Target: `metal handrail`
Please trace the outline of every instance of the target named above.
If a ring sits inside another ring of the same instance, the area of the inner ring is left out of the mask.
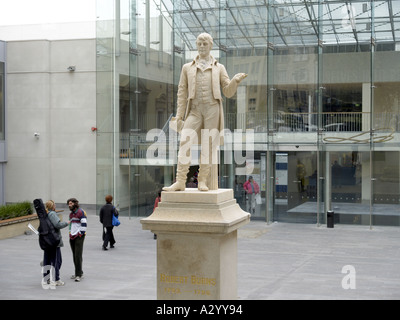
[[[321,132],[325,132],[327,135],[336,132],[351,132],[356,133],[352,136],[342,138],[351,141],[356,140],[357,143],[363,143],[369,139],[361,136],[372,131],[377,131],[389,134],[375,137],[373,141],[383,142],[390,141],[393,137],[394,133],[400,132],[400,113],[373,113],[373,129],[370,128],[371,118],[371,113],[367,112],[337,112],[307,113],[273,112],[272,120],[267,118],[267,113],[249,112],[247,113],[231,113],[225,114],[225,127],[233,132],[235,130],[239,128],[244,129],[253,129],[255,133],[268,133],[267,121],[273,125],[271,129],[277,132],[294,132],[298,133]],[[120,132],[120,158],[136,158],[141,159],[146,158],[146,152],[148,147],[155,142],[146,141],[146,137],[147,133],[143,129],[138,132]],[[166,142],[169,143],[169,136],[168,134],[169,122],[173,115],[171,114],[161,130],[166,134]],[[326,142],[342,142],[341,137],[332,137],[326,136]]]

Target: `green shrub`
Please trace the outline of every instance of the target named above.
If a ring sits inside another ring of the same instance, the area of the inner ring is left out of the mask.
[[[25,202],[18,203],[5,205],[4,206],[0,206],[0,220],[4,220],[12,218],[24,216],[33,214],[33,206],[29,201],[25,201]]]

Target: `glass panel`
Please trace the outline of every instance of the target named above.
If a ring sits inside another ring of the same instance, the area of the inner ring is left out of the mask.
[[[266,6],[250,1],[227,1],[226,11],[222,6],[220,16],[227,23],[219,34],[226,35],[226,39],[221,39],[219,56],[219,60],[224,63],[230,78],[241,72],[247,73],[248,77],[239,85],[236,95],[224,100],[225,110],[225,128],[233,134],[233,156],[231,168],[225,171],[234,174],[234,185],[225,185],[234,189],[236,199],[242,209],[251,213],[253,219],[266,219],[266,175],[267,163],[266,144],[267,122],[267,51],[265,47],[267,26],[258,23],[267,13]],[[259,195],[255,197],[250,184],[247,193],[245,187],[251,175],[254,189],[259,189]]]
[[[271,11],[269,25],[271,29],[269,33],[269,47],[273,52],[273,57],[269,64],[268,74],[274,74],[269,77],[269,102],[273,107],[271,116],[274,133],[273,139],[274,143],[291,143],[299,145],[306,144],[315,144],[317,136],[317,123],[318,101],[317,97],[318,73],[318,40],[316,36],[317,26],[314,22],[316,18],[315,8],[307,3],[302,4],[290,2],[272,6]]]
[[[400,153],[396,151],[375,151],[373,157],[373,167],[374,177],[373,182],[374,186],[373,191],[373,208],[372,225],[381,225],[400,226],[400,209],[399,205],[400,201],[399,197],[400,191]]]
[[[331,151],[329,160],[330,170],[325,180],[330,188],[330,198],[331,202],[330,209],[334,211],[335,217],[335,223],[350,224],[362,224],[369,225],[369,216],[370,178],[370,165],[369,152],[353,151]]]
[[[327,209],[329,211],[327,203],[329,199],[326,195],[326,172],[329,172],[330,169],[326,170],[326,164],[327,160],[326,157],[327,153],[323,144],[319,142],[319,149],[317,152],[317,163],[316,178],[309,179],[310,189],[313,183],[315,184],[316,201],[317,203],[316,207],[317,211],[317,226],[324,224],[326,224],[327,220]]]
[[[370,3],[363,1],[342,2],[338,1],[326,1],[322,6],[321,22],[323,31],[321,65],[322,71],[320,89],[321,108],[320,119],[322,160],[321,167],[324,175],[321,181],[322,200],[324,209],[321,215],[321,221],[325,223],[327,210],[334,210],[336,223],[363,224],[369,224],[370,212],[369,208],[371,196],[369,140],[371,113],[371,42],[372,32]]]
[[[374,3],[373,12],[373,30],[376,41],[372,49],[371,63],[373,67],[372,72],[372,87],[371,91],[372,111],[371,128],[373,128],[371,139],[371,158],[372,162],[371,173],[371,225],[392,225],[396,226],[400,225],[399,194],[399,170],[400,162],[398,149],[399,143],[398,139],[400,114],[399,102],[400,98],[400,74],[393,66],[394,61],[398,61],[399,57],[398,44],[400,39],[398,29],[400,6],[399,1],[379,1]]]
[[[251,219],[259,219],[266,220],[266,183],[267,155],[265,152],[256,151],[243,158],[244,163],[242,166],[235,164],[235,180],[234,191],[235,197],[238,203],[243,210],[252,214]]]
[[[97,206],[99,207],[103,205],[105,195],[110,194],[114,195],[114,161],[115,157],[114,148],[113,120],[114,104],[114,53],[115,55],[114,42],[115,27],[114,14],[115,10],[112,2],[105,0],[97,0],[96,4],[96,8],[98,19],[96,25],[96,38],[97,62],[96,86],[97,90],[96,99],[96,118],[97,128],[96,151],[96,176]]]
[[[171,17],[169,13],[170,7],[166,7],[163,1],[142,2],[130,1],[130,35],[129,50],[126,61],[129,65],[129,74],[120,78],[120,126],[121,155],[125,154],[125,150],[129,149],[128,160],[121,159],[120,162],[125,164],[126,168],[123,168],[122,176],[127,175],[126,179],[130,185],[129,190],[123,190],[124,196],[124,203],[129,204],[130,216],[146,216],[152,213],[155,199],[163,186],[168,185],[173,181],[173,162],[168,151],[169,143],[168,122],[172,114],[174,114],[175,96],[174,80],[175,72],[171,72],[174,65],[179,59],[172,59],[173,49],[171,34]],[[154,146],[155,141],[161,145]],[[151,154],[149,150],[154,150]]]
[[[274,221],[286,222],[309,223],[317,223],[317,152],[302,152],[290,151],[288,152],[280,152],[275,153],[275,194]]]
[[[275,168],[274,163],[275,165],[274,157],[275,159],[275,153],[269,150],[267,151],[266,158],[266,170],[265,183],[266,187],[265,202],[266,210],[265,208],[266,216],[266,223],[272,223],[274,218],[274,212],[275,178]]]
[[[5,122],[5,73],[4,62],[0,62],[0,140],[4,140],[5,138],[5,130],[4,126]]]

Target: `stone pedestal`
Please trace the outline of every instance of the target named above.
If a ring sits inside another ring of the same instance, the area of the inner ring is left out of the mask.
[[[143,230],[150,230],[157,235],[157,298],[161,300],[182,300],[186,299],[195,300],[199,299],[226,300],[237,299],[237,229],[250,221],[250,215],[240,208],[233,196],[233,189],[221,189],[205,192],[201,192],[196,189],[188,188],[184,191],[174,192],[162,192],[161,201],[153,214],[149,217],[141,220]]]

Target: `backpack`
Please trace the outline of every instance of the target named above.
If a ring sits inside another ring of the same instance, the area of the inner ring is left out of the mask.
[[[33,203],[38,216],[40,224],[38,229],[39,235],[39,244],[41,249],[44,250],[53,249],[57,248],[60,243],[61,237],[51,222],[49,218],[44,205],[42,199],[34,199]]]

